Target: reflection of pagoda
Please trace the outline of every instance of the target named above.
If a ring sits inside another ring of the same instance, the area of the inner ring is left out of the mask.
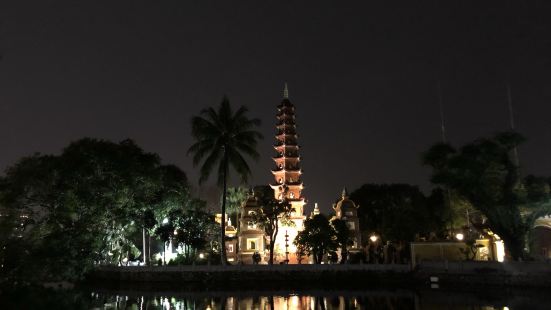
[[[303,209],[305,204],[305,200],[302,195],[303,185],[301,175],[299,149],[297,138],[295,119],[295,108],[289,100],[287,84],[285,84],[283,100],[278,107],[276,129],[276,142],[274,146],[277,154],[272,158],[275,162],[276,166],[272,171],[275,181],[271,186],[277,199],[289,201],[294,209],[292,219],[295,224],[294,227],[280,227],[280,232],[276,239],[276,251],[280,254],[284,254],[285,250],[285,235],[287,234],[291,244],[298,232],[303,229],[304,214]],[[290,260],[294,263],[294,246],[290,245],[291,255]]]

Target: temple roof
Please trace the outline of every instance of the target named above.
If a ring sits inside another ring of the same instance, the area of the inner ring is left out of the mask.
[[[347,190],[345,186],[341,194],[341,199],[340,199],[334,204],[333,208],[336,210],[340,210],[350,208],[356,208],[356,210],[359,206],[357,205],[349,198]]]
[[[294,108],[294,105],[289,101],[291,100],[287,99],[284,98],[278,107],[278,108],[282,109],[281,108],[289,107],[290,108]]]

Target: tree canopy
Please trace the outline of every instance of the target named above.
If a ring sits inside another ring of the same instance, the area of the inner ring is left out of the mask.
[[[306,254],[313,257],[315,263],[319,264],[322,262],[325,255],[336,250],[337,245],[335,241],[335,231],[326,216],[322,214],[318,214],[305,220],[304,225],[304,230],[300,231],[294,241],[294,244],[301,248]]]
[[[513,259],[517,260],[523,257],[525,245],[525,237],[533,222],[534,218],[549,211],[548,187],[543,180],[533,177],[522,180],[520,176],[520,170],[511,156],[512,152],[525,140],[522,136],[514,132],[503,132],[488,138],[480,138],[457,149],[449,145],[440,143],[433,146],[424,154],[424,163],[433,168],[432,182],[446,187],[454,191],[465,199],[475,208],[482,212],[486,218],[491,230],[502,238]],[[521,210],[529,210],[530,216],[523,216]]]
[[[432,232],[440,233],[444,228],[445,222],[444,215],[448,213],[442,197],[435,196],[439,194],[437,190],[428,200],[418,187],[406,184],[365,184],[351,193],[349,198],[359,205],[358,213],[363,240],[367,240],[370,235],[374,233],[380,235],[383,240],[400,241],[413,241],[416,235],[428,236]]]
[[[280,222],[282,225],[289,226],[294,225],[290,218],[291,215],[294,210],[288,201],[275,199],[273,191],[270,187],[266,186],[263,190],[259,191],[261,193],[259,196],[259,204],[261,207],[258,212],[253,217],[253,222],[263,229],[269,239],[269,265],[273,264],[274,260],[274,253],[275,241],[279,232],[279,228]]]
[[[201,163],[199,184],[206,181],[214,169],[216,169],[218,183],[223,189],[221,209],[221,221],[220,244],[225,245],[225,223],[227,192],[227,185],[230,168],[236,171],[242,182],[246,183],[251,171],[244,155],[257,160],[259,155],[255,148],[262,136],[256,129],[260,124],[260,119],[248,118],[248,109],[242,105],[234,112],[227,97],[224,97],[217,110],[211,107],[202,110],[199,116],[194,116],[191,121],[192,135],[196,141],[188,150],[188,154],[193,154],[193,164],[197,166]],[[221,253],[222,264],[226,264],[225,246],[221,246]]]
[[[23,215],[29,218],[18,236],[11,235],[2,237],[4,249],[1,253],[5,266],[2,270],[4,278],[45,279],[76,279],[82,277],[95,263],[119,263],[123,260],[134,259],[141,253],[132,241],[134,234],[144,227],[152,229],[159,217],[169,209],[182,208],[190,202],[186,175],[175,166],[164,166],[157,155],[145,152],[130,140],[115,143],[103,140],[85,138],[72,143],[58,156],[36,154],[22,159],[7,169],[6,176],[1,180],[0,204],[13,213]],[[2,227],[14,222],[3,218]]]

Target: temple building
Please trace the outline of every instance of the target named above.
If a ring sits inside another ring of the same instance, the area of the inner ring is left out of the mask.
[[[276,117],[275,154],[272,158],[276,166],[271,170],[274,180],[269,186],[273,191],[274,199],[290,202],[293,210],[290,218],[294,225],[288,226],[279,221],[279,231],[274,242],[274,263],[298,263],[296,255],[296,247],[293,242],[299,232],[303,230],[305,221],[304,208],[306,201],[303,195],[304,186],[302,181],[301,158],[299,154],[299,149],[295,116],[295,106],[289,101],[288,89],[285,83],[282,103],[278,104]],[[229,222],[226,229],[227,240],[226,245],[228,260],[235,263],[252,264],[256,252],[260,257],[260,263],[267,263],[269,254],[269,239],[262,228],[255,224],[254,218],[261,208],[257,194],[253,189],[242,206],[237,231]],[[350,252],[361,252],[361,240],[359,222],[357,211],[358,207],[348,196],[346,189],[344,189],[340,198],[333,206],[335,217],[344,220],[351,232],[353,243],[349,248]],[[320,214],[320,210],[316,204],[311,216]],[[258,190],[266,190],[266,186],[258,186]],[[237,238],[232,238],[238,230]]]
[[[551,215],[547,215],[537,219],[534,224],[532,233],[531,248],[531,253],[534,258],[540,260],[551,260]]]
[[[271,171],[274,177],[274,183],[270,184],[276,199],[288,201],[294,210],[290,218],[294,222],[293,226],[280,225],[280,232],[276,238],[274,251],[278,261],[284,261],[288,259],[290,263],[296,263],[295,246],[292,244],[299,231],[303,229],[304,220],[306,219],[304,212],[305,199],[302,194],[303,186],[299,152],[299,147],[297,139],[295,116],[295,108],[289,99],[287,84],[285,85],[282,103],[277,107],[276,140],[274,147],[276,154],[273,158],[276,167]]]
[[[293,242],[299,231],[303,230],[305,217],[304,212],[305,199],[302,195],[303,185],[301,177],[302,173],[300,166],[300,160],[295,121],[295,109],[288,96],[288,89],[286,83],[282,103],[277,108],[277,114],[276,131],[274,148],[276,153],[273,159],[276,165],[272,170],[274,181],[269,186],[273,191],[275,199],[288,201],[293,209],[290,220],[294,223],[289,227],[279,221],[279,231],[274,242],[274,263],[297,263],[295,252],[296,248]],[[238,237],[235,243],[226,241],[226,247],[229,258],[233,250],[238,252],[235,257],[237,261],[246,264],[253,263],[253,254],[258,253],[261,258],[261,263],[266,263],[268,259],[269,239],[261,228],[256,225],[253,220],[254,215],[261,207],[255,194],[252,190],[247,200],[242,206]]]
[[[350,252],[358,252],[362,251],[361,244],[361,235],[359,223],[359,219],[357,211],[360,205],[357,205],[349,198],[348,193],[345,187],[342,192],[341,197],[333,206],[335,213],[335,218],[337,218],[345,221],[350,231],[351,238],[353,243],[349,249]]]
[[[238,239],[239,261],[245,264],[253,264],[253,255],[258,252],[264,260],[265,257],[265,250],[267,247],[267,239],[263,230],[256,225],[253,221],[253,216],[259,211],[260,207],[257,199],[252,191],[241,209],[240,226],[240,230]]]

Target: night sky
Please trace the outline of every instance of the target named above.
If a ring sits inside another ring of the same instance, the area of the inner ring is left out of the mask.
[[[0,124],[0,170],[4,169],[22,156],[35,152],[57,153],[71,141],[87,136],[118,141],[130,137],[146,150],[159,153],[165,163],[176,163],[197,184],[197,173],[185,151],[191,145],[190,118],[204,107],[218,105],[225,93],[234,105],[246,105],[263,123],[261,130],[266,139],[258,147],[262,157],[253,165],[254,173],[251,184],[265,184],[272,180],[271,176],[276,107],[281,101],[283,83],[288,81],[290,97],[296,108],[308,213],[317,201],[326,212],[345,184],[351,190],[366,182],[404,182],[419,185],[425,192],[430,190],[429,169],[420,164],[420,154],[441,137],[437,85],[440,80],[448,139],[455,145],[508,128],[506,82],[510,82],[517,129],[530,140],[520,148],[522,172],[551,176],[551,1],[434,1],[425,3],[373,1],[352,2],[347,1],[149,1],[145,4],[135,1],[0,1]]]

